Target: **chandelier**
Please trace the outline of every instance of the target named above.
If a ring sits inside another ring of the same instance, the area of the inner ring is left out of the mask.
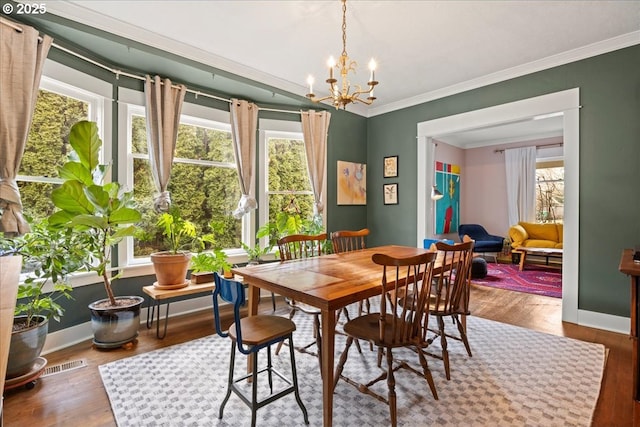
[[[342,32],[343,48],[342,53],[337,63],[332,55],[329,59],[327,64],[329,68],[329,77],[326,81],[329,85],[329,95],[317,99],[313,91],[313,87],[314,79],[312,75],[308,77],[307,82],[309,85],[309,93],[305,96],[314,102],[320,102],[325,100],[332,99],[334,107],[345,109],[348,104],[358,102],[369,105],[376,99],[373,95],[374,87],[379,83],[375,79],[375,73],[376,63],[372,58],[369,63],[370,77],[367,83],[368,88],[363,90],[360,85],[355,85],[355,91],[350,94],[351,84],[348,78],[348,74],[351,70],[355,75],[357,63],[349,58],[346,51],[346,0],[342,0]],[[334,68],[338,68],[340,75],[340,86],[334,75]],[[365,100],[360,98],[361,95],[368,95]]]

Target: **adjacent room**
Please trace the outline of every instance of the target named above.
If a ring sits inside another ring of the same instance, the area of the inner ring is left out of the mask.
[[[41,3],[3,0],[0,20],[0,379],[3,391],[0,424],[8,426],[307,425],[451,425],[640,426],[640,304],[640,167],[640,2],[628,1],[197,1],[52,1]]]

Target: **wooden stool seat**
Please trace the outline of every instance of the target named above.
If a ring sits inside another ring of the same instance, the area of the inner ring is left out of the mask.
[[[251,345],[259,345],[273,340],[281,336],[285,336],[296,330],[296,324],[288,319],[278,316],[264,315],[252,316],[241,319],[242,340],[244,344]],[[233,340],[237,340],[235,323],[229,327],[229,335]]]

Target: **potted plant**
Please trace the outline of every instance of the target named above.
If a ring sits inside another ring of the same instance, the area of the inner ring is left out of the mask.
[[[224,230],[224,223],[218,221],[212,220],[209,224],[211,232],[199,237],[199,249],[197,254],[192,258],[191,263],[192,272],[191,275],[191,283],[197,283],[212,282],[214,279],[213,272],[218,272],[227,278],[232,278],[231,265],[228,261],[228,256],[222,249],[217,242],[216,235]],[[204,250],[207,243],[210,246],[211,250]]]
[[[259,242],[256,242],[256,245],[252,248],[245,244],[246,243],[241,243],[242,248],[247,253],[248,259],[248,265],[252,265],[259,264],[263,261],[262,257],[270,252],[271,247],[267,247],[261,248]]]
[[[74,151],[74,159],[70,158],[59,170],[59,175],[64,181],[62,185],[52,191],[52,201],[58,210],[49,217],[49,225],[69,228],[86,236],[84,266],[86,270],[96,272],[102,279],[107,298],[89,304],[95,346],[102,348],[118,347],[135,339],[138,334],[140,307],[144,299],[139,296],[115,296],[112,287],[112,281],[120,277],[119,273],[111,277],[108,269],[111,258],[111,248],[126,237],[135,235],[136,229],[135,223],[141,219],[141,215],[135,208],[132,192],[125,192],[118,182],[103,183],[109,169],[108,165],[99,164],[99,152],[102,142],[99,137],[97,125],[93,122],[82,121],[75,124],[70,131],[69,142]]]
[[[0,253],[21,255],[24,269],[28,271],[28,275],[22,284],[18,287],[6,376],[8,379],[20,377],[33,371],[45,343],[50,317],[59,322],[64,310],[57,301],[61,298],[72,299],[71,294],[72,288],[67,281],[69,274],[82,268],[84,252],[82,240],[84,236],[67,229],[56,229],[49,227],[47,219],[31,224],[31,231],[24,236],[8,238],[0,237]],[[52,284],[51,291],[45,292],[45,286]]]
[[[161,214],[158,220],[158,224],[166,241],[168,250],[157,252],[151,254],[151,260],[154,266],[157,281],[153,285],[159,288],[169,288],[174,289],[187,286],[186,274],[191,260],[191,250],[196,242],[199,242],[195,225],[191,222],[182,218],[180,214],[179,210],[176,206],[172,206],[169,211]]]

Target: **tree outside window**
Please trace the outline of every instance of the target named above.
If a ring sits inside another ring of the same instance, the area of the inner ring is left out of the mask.
[[[72,126],[79,121],[88,119],[90,103],[62,94],[40,89],[35,108],[31,126],[17,178],[23,204],[23,213],[34,221],[44,219],[53,213],[54,207],[50,198],[51,192],[55,186],[63,182],[58,177],[58,169],[66,160],[71,151],[68,141],[69,132]]]
[[[300,136],[300,139],[292,138],[267,138],[267,192],[269,211],[269,222],[276,222],[278,213],[283,212],[291,214],[298,214],[302,220],[310,219],[313,214],[313,195],[308,170],[304,142]]]
[[[564,167],[561,165],[557,166],[543,163],[538,165],[536,172],[536,221],[540,223],[562,223],[564,215]]]
[[[221,248],[239,248],[242,236],[242,220],[234,219],[232,214],[241,195],[236,169],[230,131],[217,128],[215,123],[198,120],[190,120],[184,117],[179,127],[175,155],[168,189],[171,195],[172,205],[179,207],[182,217],[196,224],[199,234],[214,233],[216,237],[216,245]],[[134,240],[134,257],[146,257],[151,253],[163,249],[163,238],[157,224],[158,215],[153,208],[153,196],[156,191],[152,181],[147,149],[145,117],[133,114],[131,121],[134,196],[142,215],[142,220],[139,224],[144,231],[144,238]]]

